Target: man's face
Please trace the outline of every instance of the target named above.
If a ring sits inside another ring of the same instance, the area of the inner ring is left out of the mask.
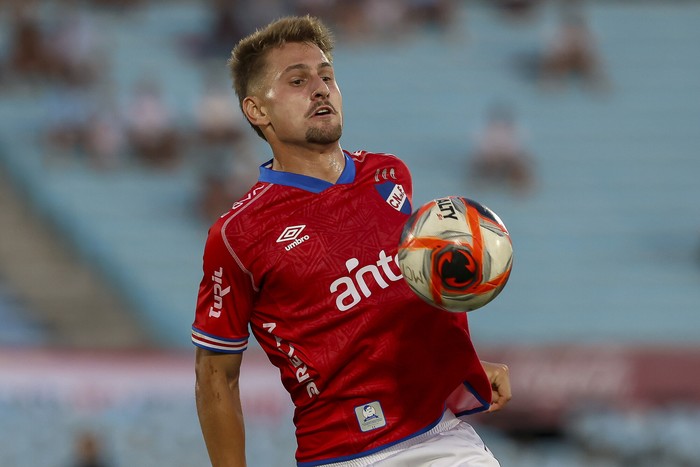
[[[338,142],[342,133],[342,96],[335,80],[333,68],[325,54],[317,46],[303,43],[287,43],[269,52],[266,58],[266,69],[260,94],[261,104],[267,115],[275,138],[284,143],[299,144],[307,143],[326,145]]]

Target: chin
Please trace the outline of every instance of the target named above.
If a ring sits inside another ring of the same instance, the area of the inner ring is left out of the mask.
[[[339,124],[337,127],[324,129],[314,128],[309,129],[306,134],[306,141],[309,143],[326,145],[338,142],[342,134],[342,128]]]

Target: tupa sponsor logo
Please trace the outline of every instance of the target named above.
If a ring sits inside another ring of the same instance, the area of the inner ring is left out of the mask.
[[[213,287],[214,297],[214,304],[210,307],[209,316],[214,318],[218,318],[220,317],[223,305],[223,297],[227,295],[230,291],[230,286],[223,288],[223,267],[220,267],[216,272],[215,270],[211,278],[214,283]]]
[[[302,243],[306,241],[310,238],[308,234],[301,235],[306,226],[307,225],[297,225],[293,226],[286,227],[282,233],[275,242],[280,243],[289,242],[285,247],[285,251],[289,251]]]

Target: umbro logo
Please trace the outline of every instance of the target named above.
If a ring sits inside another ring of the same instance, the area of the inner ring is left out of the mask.
[[[306,226],[306,225],[287,226],[276,241],[277,243],[286,242],[290,242],[285,246],[285,250],[289,251],[293,248],[299,245],[310,238],[308,234],[301,235]]]
[[[284,242],[294,240],[299,236],[306,226],[304,225],[297,225],[293,226],[287,226],[279,237],[276,242]]]

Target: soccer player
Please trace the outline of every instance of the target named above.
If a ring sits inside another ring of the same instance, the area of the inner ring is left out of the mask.
[[[283,18],[239,41],[229,62],[241,109],[256,132],[269,144],[274,158],[261,166],[258,183],[211,227],[204,250],[203,269],[191,339],[196,347],[196,399],[201,428],[213,466],[245,466],[244,427],[238,384],[242,355],[248,346],[249,328],[276,368],[295,406],[297,466],[453,466],[499,466],[470,425],[458,417],[475,412],[500,409],[511,397],[507,366],[480,361],[470,339],[466,314],[449,313],[433,307],[419,299],[402,279],[397,263],[397,245],[403,224],[411,212],[412,181],[407,167],[393,155],[344,151],[339,144],[343,126],[342,99],[333,71],[331,34],[319,20],[308,16]]]

